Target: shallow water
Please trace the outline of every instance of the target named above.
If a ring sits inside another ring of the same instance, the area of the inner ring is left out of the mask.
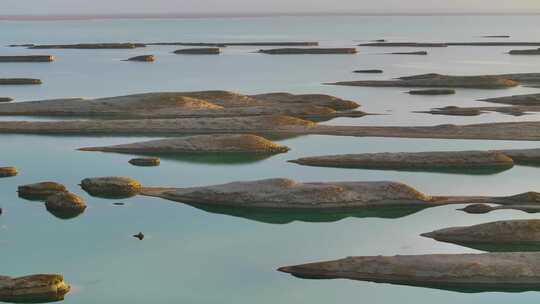
[[[483,303],[535,303],[540,296],[537,292],[468,294],[441,290],[341,280],[317,281],[299,279],[274,271],[279,266],[358,255],[479,252],[471,249],[420,237],[420,233],[451,226],[472,224],[503,219],[540,218],[516,211],[498,211],[484,215],[469,215],[455,210],[458,206],[432,208],[409,214],[375,213],[287,216],[248,214],[221,214],[219,210],[204,210],[159,199],[140,197],[120,200],[125,206],[113,206],[116,201],[89,197],[77,185],[84,177],[118,175],[134,177],[146,185],[193,186],[276,177],[286,177],[302,181],[392,180],[407,183],[426,193],[446,195],[508,195],[539,189],[540,168],[521,166],[493,175],[473,175],[304,167],[285,161],[305,156],[342,153],[519,148],[539,147],[534,142],[371,138],[305,136],[278,140],[292,149],[289,153],[244,163],[229,159],[225,163],[207,159],[164,158],[160,167],[144,168],[128,165],[131,155],[75,151],[80,147],[124,143],[147,139],[139,137],[101,137],[0,135],[0,165],[15,165],[22,172],[19,176],[0,180],[0,239],[1,275],[20,275],[43,272],[62,273],[75,288],[66,297],[65,303],[214,303],[223,301],[241,303],[318,303],[358,301],[376,303],[414,302],[419,303]],[[539,90],[520,87],[507,90],[458,90],[457,95],[440,97],[408,96],[403,88],[371,88],[323,86],[323,82],[354,79],[382,79],[419,73],[478,74],[540,71],[540,57],[505,55],[510,48],[488,47],[458,47],[431,49],[428,57],[380,55],[390,49],[360,48],[359,55],[277,56],[253,54],[254,47],[227,47],[221,56],[182,56],[169,53],[177,47],[158,46],[132,50],[31,50],[0,47],[1,54],[55,54],[58,58],[55,63],[1,64],[0,77],[34,77],[44,79],[41,86],[1,86],[0,95],[15,97],[18,101],[65,97],[98,97],[154,91],[225,89],[248,93],[283,91],[295,93],[326,93],[359,101],[364,111],[388,115],[336,119],[325,123],[368,125],[428,125],[448,123],[458,124],[498,121],[538,120],[538,115],[515,117],[498,114],[487,114],[477,117],[454,117],[414,114],[409,111],[449,105],[488,105],[475,99],[535,92]],[[354,40],[387,39],[419,41],[469,41],[485,34],[511,34],[515,40],[540,41],[540,23],[535,16],[468,17],[285,17],[230,19],[71,21],[53,22],[0,22],[0,43],[58,43],[136,41],[230,41],[317,40],[328,46],[351,46]],[[73,220],[61,220],[46,211],[42,203],[22,200],[15,194],[18,185],[45,180],[59,181],[86,199],[89,206],[85,213]],[[158,61],[150,64],[119,61],[130,56],[147,53],[158,55]],[[352,69],[381,68],[386,72],[380,75],[351,74]],[[142,242],[130,237],[140,231],[147,236]]]

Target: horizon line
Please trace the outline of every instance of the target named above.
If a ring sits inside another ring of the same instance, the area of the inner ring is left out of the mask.
[[[540,11],[535,12],[523,11],[508,12],[498,11],[479,11],[459,12],[455,11],[449,12],[432,11],[384,12],[380,11],[362,12],[342,12],[336,11],[334,12],[254,12],[234,13],[230,12],[218,13],[201,13],[197,12],[189,13],[127,13],[105,14],[80,14],[76,13],[64,14],[6,14],[0,15],[0,21],[40,21],[85,20],[116,19],[193,19],[216,18],[258,18],[271,17],[318,16],[509,16],[513,15],[522,16],[528,16],[540,15]]]

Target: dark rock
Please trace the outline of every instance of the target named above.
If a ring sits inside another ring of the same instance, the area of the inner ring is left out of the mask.
[[[139,193],[141,189],[141,184],[137,181],[131,178],[127,177],[100,177],[96,178],[87,178],[81,181],[81,188],[92,196],[108,198],[125,198],[133,196]]]
[[[426,51],[416,51],[412,52],[394,52],[388,54],[399,55],[428,55],[428,52]]]
[[[407,92],[408,94],[415,95],[449,95],[454,94],[457,92],[455,90],[451,89],[433,89],[429,90],[412,90]]]
[[[482,36],[482,38],[509,38],[512,36],[506,35],[486,35]]]
[[[21,55],[19,56],[0,56],[0,62],[51,62],[55,60],[55,57],[51,55]]]
[[[43,83],[40,79],[22,78],[0,78],[0,85],[38,85]]]
[[[59,183],[47,181],[48,182],[42,182],[33,184],[23,185],[18,187],[18,195],[23,198],[31,200],[38,200],[45,201],[48,197],[59,193],[63,193],[67,192],[67,188],[63,185]]]
[[[488,205],[484,204],[470,204],[472,205],[467,205],[467,206],[461,209],[458,210],[460,210],[470,214],[484,214],[492,211],[494,208]]]
[[[262,49],[258,51],[259,53],[276,55],[295,54],[357,54],[357,48],[280,48],[278,49]]]
[[[143,240],[145,236],[144,235],[142,232],[139,232],[139,233],[132,236],[140,240]]]
[[[220,48],[189,48],[185,49],[180,49],[173,52],[173,53],[178,54],[198,55],[216,55],[221,53],[221,52]]]
[[[354,73],[365,73],[374,74],[383,73],[383,70],[377,69],[369,69],[365,70],[355,70]]]
[[[45,201],[45,205],[48,210],[65,211],[82,211],[86,209],[86,204],[84,200],[80,197],[72,193],[68,192],[62,192],[49,196]]]
[[[3,102],[9,102],[13,101],[13,98],[9,97],[0,97],[0,103]]]
[[[133,57],[127,59],[126,61],[130,61],[147,62],[154,62],[156,59],[157,58],[153,55],[141,55]]]
[[[145,44],[137,43],[84,43],[82,44],[62,44],[56,45],[52,44],[50,45],[32,45],[27,48],[31,49],[132,49],[136,48],[145,47]]]
[[[377,41],[373,43],[358,44],[360,45],[358,46],[380,47],[445,47],[449,46],[445,43],[429,43],[407,42],[387,42],[383,41]]]
[[[189,46],[212,47],[217,47],[238,46],[317,46],[320,44],[317,42],[231,42],[209,43],[185,42],[160,42],[156,43],[150,43],[147,45],[174,45]]]
[[[0,167],[0,178],[6,177],[10,177],[15,176],[18,174],[18,170],[14,167]]]
[[[63,300],[65,295],[70,291],[70,287],[64,280],[63,275],[53,274],[37,274],[23,277],[14,277],[0,276],[0,301],[4,302],[21,303],[40,303],[60,301]]]
[[[159,166],[160,164],[160,158],[156,157],[149,157],[145,158],[134,158],[130,160],[129,159],[129,163],[135,166]]]
[[[481,110],[474,108],[462,108],[454,106],[446,106],[448,107],[439,108],[435,108],[429,111],[414,111],[414,113],[426,113],[436,115],[441,115],[462,116],[477,116],[483,113]]]
[[[512,55],[540,55],[540,47],[539,49],[535,49],[519,50],[513,50],[509,51],[509,54]]]

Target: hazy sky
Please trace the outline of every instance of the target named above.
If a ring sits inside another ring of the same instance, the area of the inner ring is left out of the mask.
[[[33,0],[29,1],[19,0],[0,0],[1,8],[0,15],[11,14],[104,14],[131,13],[205,13],[210,14],[255,12],[260,13],[269,12],[319,12],[330,11],[335,12],[339,11],[370,12],[393,12],[430,11],[441,12],[450,11],[454,12],[481,11],[515,12],[540,11],[540,0],[225,0]]]

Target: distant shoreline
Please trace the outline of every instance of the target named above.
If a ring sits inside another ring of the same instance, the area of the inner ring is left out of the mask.
[[[290,17],[345,16],[363,16],[367,17],[372,16],[459,16],[531,16],[540,15],[540,12],[510,12],[506,13],[500,12],[469,12],[465,13],[455,12],[397,12],[393,13],[383,12],[318,12],[281,13],[277,12],[275,13],[225,13],[209,14],[205,13],[173,14],[156,13],[110,14],[63,14],[47,15],[35,14],[13,15],[0,15],[0,21],[63,21],[119,19],[195,19],[218,18],[253,18],[276,17]]]

